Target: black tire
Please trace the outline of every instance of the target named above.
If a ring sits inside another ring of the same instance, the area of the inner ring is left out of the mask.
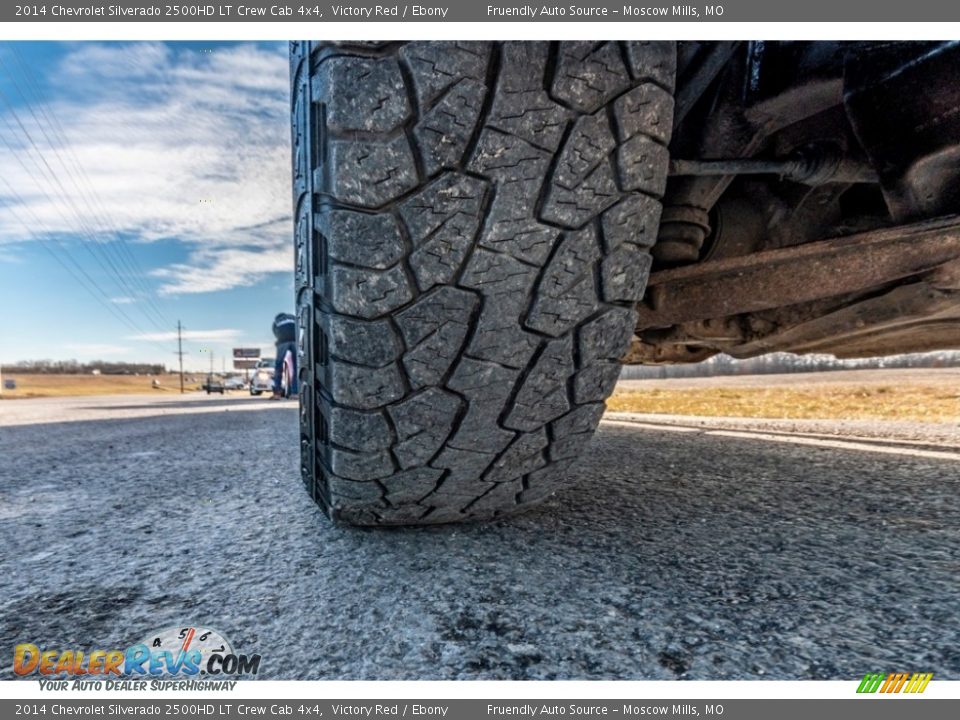
[[[635,324],[634,307],[645,289],[666,179],[676,60],[673,43],[418,42],[375,44],[291,44],[302,471],[307,488],[332,519],[358,525],[434,523],[486,519],[535,504],[556,491],[592,436],[614,385]]]

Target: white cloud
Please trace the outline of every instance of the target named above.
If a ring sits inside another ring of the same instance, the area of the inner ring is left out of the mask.
[[[222,248],[202,250],[192,254],[188,263],[174,265],[154,271],[154,275],[167,281],[159,291],[166,295],[209,292],[251,284],[270,272],[289,272],[293,262],[292,249],[285,244],[279,247],[260,249],[239,249]]]
[[[241,331],[236,329],[212,329],[210,330],[183,330],[181,334],[182,339],[198,342],[223,343],[223,344],[235,342],[241,336]],[[178,331],[157,332],[145,333],[129,336],[125,339],[139,341],[152,341],[165,342],[178,339]]]
[[[288,65],[284,48],[267,49],[253,45],[238,45],[208,53],[160,43],[145,42],[128,44],[78,44],[51,73],[50,81],[59,84],[51,104],[17,112],[36,145],[34,149],[6,108],[0,109],[0,133],[15,149],[0,141],[0,162],[7,185],[0,183],[0,239],[19,241],[31,239],[24,226],[42,234],[73,234],[81,226],[97,231],[120,230],[136,242],[178,239],[190,248],[188,259],[157,272],[163,294],[205,292],[252,284],[270,272],[292,272]],[[83,169],[85,178],[66,170],[76,161]]]
[[[97,343],[68,343],[63,346],[69,351],[80,355],[86,357],[98,359],[104,359],[118,355],[125,355],[130,352],[130,348],[111,344]]]
[[[114,304],[123,305],[128,305],[137,302],[135,298],[127,296],[119,296],[110,298],[110,302]]]

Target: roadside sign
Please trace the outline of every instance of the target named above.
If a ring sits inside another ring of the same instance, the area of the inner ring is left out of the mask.
[[[254,369],[258,363],[258,359],[240,359],[234,358],[233,362],[233,366],[235,370],[245,370]]]
[[[236,359],[259,359],[261,352],[260,348],[233,348],[233,357]]]

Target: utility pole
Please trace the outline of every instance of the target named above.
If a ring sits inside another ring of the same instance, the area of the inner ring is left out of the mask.
[[[182,328],[179,319],[177,328],[178,334],[178,349],[177,353],[179,357],[179,366],[180,388],[181,395],[184,393],[183,357],[182,344]]]

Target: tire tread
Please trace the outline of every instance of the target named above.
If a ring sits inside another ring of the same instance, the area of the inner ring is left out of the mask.
[[[675,53],[673,43],[561,42],[430,42],[373,44],[291,43],[298,314],[300,325],[301,467],[307,489],[334,520],[358,525],[435,523],[489,519],[542,501],[565,484],[567,471],[588,444],[619,374],[619,361],[633,333],[635,304],[644,292],[666,175]]]

